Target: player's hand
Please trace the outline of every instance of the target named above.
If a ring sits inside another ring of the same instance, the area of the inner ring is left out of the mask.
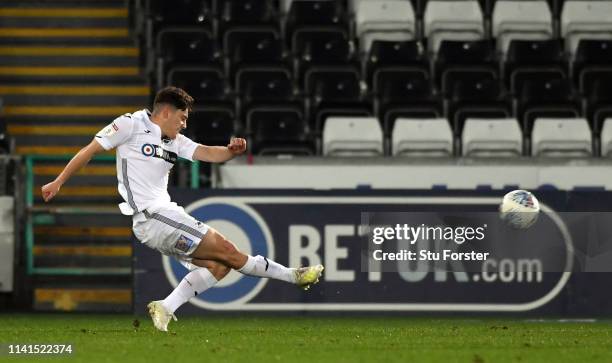
[[[242,154],[246,151],[247,146],[246,145],[246,140],[242,138],[232,138],[227,146],[228,149],[234,156]]]
[[[59,191],[61,187],[60,183],[56,181],[51,182],[45,185],[41,188],[42,192],[42,196],[45,202],[47,202],[51,200]]]

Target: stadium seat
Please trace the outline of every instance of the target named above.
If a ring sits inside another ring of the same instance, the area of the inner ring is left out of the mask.
[[[368,54],[363,61],[363,70],[364,78],[369,86],[372,87],[372,82],[373,76],[376,71],[382,70],[390,67],[395,68],[403,67],[407,70],[414,70],[429,73],[429,62],[425,51],[420,41],[405,41],[399,42],[374,40]]]
[[[596,81],[601,81],[605,79],[612,84],[612,38],[607,40],[595,40],[584,39],[579,42],[576,53],[574,56],[572,64],[572,75],[582,95],[587,95],[593,91],[593,86]]]
[[[523,146],[521,129],[518,120],[514,119],[476,119],[468,118],[465,122],[462,134],[462,155],[470,157],[512,157],[521,156]]]
[[[524,82],[537,80],[542,81],[549,81],[555,79],[562,79],[566,77],[566,64],[562,45],[559,40],[514,40],[510,43],[504,65],[504,72],[507,83],[511,93],[515,94],[522,89]]]
[[[416,33],[416,20],[411,2],[404,0],[380,0],[378,1],[360,1],[357,5],[355,14],[356,30],[356,34],[360,41],[360,50],[363,54],[369,52],[373,40],[400,41],[414,40]]]
[[[292,77],[288,70],[279,68],[273,68],[255,67],[253,68],[245,68],[239,71],[236,77],[236,84],[235,88],[240,100],[237,113],[241,119],[253,108],[262,107],[282,106],[286,107],[291,106],[299,109],[300,114],[302,111],[302,100],[294,93]]]
[[[208,105],[233,107],[234,102],[231,96],[228,92],[228,86],[224,74],[219,70],[214,68],[196,67],[177,67],[170,70],[168,74],[167,84],[181,88],[186,91],[200,103]]]
[[[586,0],[576,1],[573,0],[569,1],[565,1],[561,17],[561,36],[565,41],[565,50],[572,55],[575,54],[579,43],[583,39],[612,39],[612,9],[612,1],[598,1]]]
[[[544,0],[501,0],[495,2],[492,23],[492,35],[497,41],[497,48],[504,56],[507,52],[510,44],[513,40],[547,40],[553,38],[553,21],[551,12],[548,3]]]
[[[325,125],[323,131],[323,156],[378,156],[383,155],[383,136],[381,127],[377,119],[370,117],[330,117],[325,121]]]
[[[546,118],[535,120],[532,135],[532,156],[559,157],[586,157],[592,155],[592,144],[591,131],[586,119],[551,119]]]
[[[170,2],[166,0],[147,0],[147,16],[148,20],[147,33],[147,47],[151,49],[154,45],[153,42],[159,31],[166,27],[185,26],[197,26],[199,29],[214,32],[214,27],[213,4],[214,0],[179,0]]]
[[[285,20],[285,39],[288,41],[293,41],[293,37],[295,30],[302,28],[309,28],[332,27],[342,29],[346,29],[346,20],[342,5],[340,1],[326,0],[295,0],[291,2],[290,8]]]
[[[353,47],[349,41],[347,33],[343,30],[337,29],[299,29],[294,34],[292,53],[293,53],[296,62],[295,73],[298,80],[302,80],[305,72],[310,68],[314,66],[322,66],[347,65],[354,60]]]
[[[250,130],[251,140],[251,150],[253,154],[264,155],[276,155],[280,154],[303,155],[310,155],[314,154],[314,145],[310,136],[309,129],[301,111],[294,108],[274,107],[262,107],[249,111],[247,118],[247,129]]]
[[[535,80],[525,82],[517,98],[515,114],[519,119],[522,125],[524,135],[528,137],[530,135],[533,122],[536,118],[546,117],[547,118],[575,118],[580,116],[580,105],[573,92],[570,82],[564,79],[558,80],[544,81]]]
[[[211,33],[205,30],[194,28],[168,28],[161,31],[158,35],[156,43],[157,65],[157,78],[158,86],[160,86],[164,79],[166,70],[178,66],[216,66],[220,67],[221,63],[220,51],[217,46],[216,42]]]
[[[494,48],[490,42],[485,40],[479,41],[442,41],[439,50],[435,59],[434,68],[436,83],[440,88],[443,95],[448,96],[452,91],[456,82],[469,80],[474,81],[486,79],[495,79],[498,77],[497,73],[498,65],[496,61]]]
[[[598,133],[604,120],[612,117],[612,81],[609,79],[600,79],[595,82],[586,98],[586,104],[585,115],[591,123],[594,133]]]
[[[449,124],[447,120],[442,118],[428,119],[420,119],[398,118],[395,122],[392,133],[391,140],[391,155],[396,156],[429,157],[449,157],[453,155],[453,135]]]
[[[447,113],[456,136],[461,136],[464,123],[467,118],[508,118],[511,114],[511,107],[510,103],[505,96],[499,81],[495,79],[482,79],[478,80],[463,80],[456,83],[449,101]]]
[[[427,2],[424,17],[424,35],[428,40],[428,49],[430,53],[437,53],[440,45],[443,40],[456,41],[470,41],[484,39],[484,34],[483,15],[478,1],[473,0],[455,1],[433,0]]]
[[[216,0],[218,9],[218,33],[222,35],[229,29],[236,27],[269,26],[279,29],[279,23],[277,19],[277,14],[272,0]]]
[[[213,0],[178,0],[171,2],[164,0],[147,0],[148,12],[158,26],[175,26],[179,25],[186,26],[192,25],[211,26],[210,21],[213,10]]]
[[[364,95],[362,91],[359,74],[356,69],[337,67],[316,67],[307,71],[305,78],[305,92],[308,97],[308,113],[310,120],[310,125],[314,124],[314,128],[317,134],[322,130],[325,119],[331,115],[371,115],[371,106],[369,101]]]
[[[378,118],[383,121],[385,134],[389,133],[393,126],[393,122],[399,117],[416,118],[437,118],[441,116],[441,101],[432,91],[431,81],[427,72],[420,70],[408,70],[401,68],[388,68],[376,71],[373,79],[375,101],[374,104],[374,111]]]
[[[190,115],[188,122],[187,135],[197,142],[208,145],[224,146],[228,144],[231,137],[235,135],[236,130],[234,121],[235,117],[232,109],[223,107],[195,107]]]
[[[264,66],[269,67],[275,66],[284,67],[288,65],[287,58],[283,50],[283,46],[282,41],[278,32],[271,28],[259,28],[242,28],[229,30],[224,36],[223,46],[227,62],[227,67],[229,79],[233,81],[236,71],[242,67]]]
[[[603,123],[601,134],[601,157],[612,157],[612,118],[607,118]]]

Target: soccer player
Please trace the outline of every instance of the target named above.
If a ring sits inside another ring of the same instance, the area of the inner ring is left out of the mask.
[[[187,125],[187,120],[194,101],[183,89],[167,87],[157,92],[152,113],[145,109],[120,116],[98,133],[90,144],[81,149],[68,163],[56,179],[42,187],[42,195],[45,202],[49,201],[59,192],[62,185],[76,172],[88,163],[93,156],[105,150],[116,148],[116,161],[119,193],[125,201],[118,206],[123,214],[132,216],[134,235],[147,246],[169,256],[174,256],[190,271],[172,292],[163,300],[150,302],[147,306],[155,327],[161,331],[166,331],[171,318],[176,319],[174,312],[191,298],[212,287],[232,269],[247,275],[277,279],[295,284],[305,289],[318,282],[323,270],[323,265],[298,268],[288,268],[263,256],[250,256],[239,251],[234,244],[217,231],[186,213],[183,208],[172,202],[167,191],[168,174],[179,157],[191,160],[222,163],[246,152],[246,139],[232,138],[226,147],[200,145],[180,133]]]

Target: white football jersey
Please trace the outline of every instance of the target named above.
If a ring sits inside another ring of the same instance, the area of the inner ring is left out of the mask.
[[[121,204],[120,208],[123,213],[129,215],[143,211],[153,206],[165,204],[170,202],[170,197],[167,191],[169,173],[179,157],[193,161],[193,155],[198,145],[186,136],[179,134],[174,140],[162,139],[161,129],[150,120],[151,112],[145,109],[118,117],[95,136],[95,140],[106,150],[116,148],[116,161],[119,193],[126,202]]]

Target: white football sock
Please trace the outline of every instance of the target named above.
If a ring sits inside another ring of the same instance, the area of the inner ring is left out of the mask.
[[[196,268],[196,269],[188,273],[181,281],[168,297],[162,301],[163,306],[171,313],[173,313],[182,305],[187,302],[190,298],[194,297],[215,285],[218,281],[207,268]]]
[[[271,278],[296,284],[295,269],[286,267],[262,256],[252,256],[248,255],[247,261],[243,267],[237,270],[237,271],[247,275],[261,277]]]

